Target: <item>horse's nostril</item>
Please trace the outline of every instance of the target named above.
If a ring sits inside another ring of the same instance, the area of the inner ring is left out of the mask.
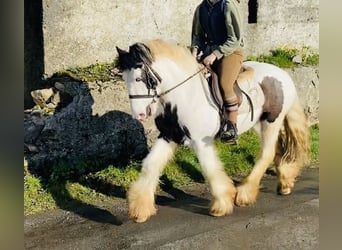
[[[146,116],[144,113],[140,113],[137,115],[137,119],[141,121],[141,120],[145,120]]]

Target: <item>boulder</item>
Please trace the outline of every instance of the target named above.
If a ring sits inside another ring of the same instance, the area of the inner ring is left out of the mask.
[[[56,107],[51,114],[51,109],[45,110],[44,105],[40,102],[39,106],[31,110],[27,110],[24,119],[24,155],[28,168],[30,172],[40,174],[44,172],[48,172],[48,168],[53,165],[60,162],[66,162],[71,165],[81,163],[100,162],[108,164],[115,164],[126,163],[133,159],[142,159],[148,152],[148,148],[143,126],[120,108],[116,109],[116,105],[122,105],[120,98],[116,98],[118,85],[112,82],[102,83],[88,83],[76,81],[71,81],[67,82],[58,82],[54,84],[54,93],[61,96],[65,95],[69,96],[69,103],[64,103],[61,108]],[[45,103],[47,108],[49,103]]]

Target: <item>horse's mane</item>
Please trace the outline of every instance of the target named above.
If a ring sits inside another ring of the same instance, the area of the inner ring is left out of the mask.
[[[173,61],[179,65],[184,68],[191,69],[198,67],[198,63],[197,62],[191,54],[189,50],[185,48],[169,42],[159,39],[154,39],[156,40],[152,40],[145,42],[146,46],[150,49],[152,56],[155,61],[161,59],[165,58],[169,59]]]
[[[144,65],[150,67],[154,62],[164,58],[166,58],[174,62],[182,68],[189,70],[192,70],[198,67],[198,63],[197,62],[188,49],[169,42],[158,39],[143,42],[139,42],[135,43],[129,47],[129,52],[124,51],[118,48],[119,56],[119,60],[118,64],[120,69],[123,70],[134,68],[142,67]]]

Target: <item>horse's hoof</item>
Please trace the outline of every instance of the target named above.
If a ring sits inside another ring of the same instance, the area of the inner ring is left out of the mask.
[[[258,188],[252,187],[248,184],[242,184],[242,185],[237,187],[237,194],[235,198],[235,205],[239,206],[240,207],[245,207],[250,206],[256,203],[256,200],[259,190]]]
[[[142,223],[146,221],[150,218],[149,216],[139,217],[133,216],[135,217],[130,217],[130,219],[137,223]]]
[[[211,208],[209,213],[211,214],[209,215],[216,217],[220,217],[232,214],[233,210],[233,209],[226,210],[224,209],[215,208]]]
[[[211,205],[209,214],[210,213],[213,216],[218,217],[232,214],[233,213],[234,203],[234,197],[233,197],[228,193],[227,193],[224,199],[214,199]]]
[[[153,215],[155,215],[157,210],[155,206],[153,193],[143,190],[138,186],[136,185],[132,185],[128,192],[127,197],[129,212],[129,218],[138,223],[140,223],[144,222],[148,219]]]
[[[284,195],[290,195],[292,192],[292,187],[279,184],[278,183],[277,192],[278,194],[286,196]]]
[[[134,211],[130,211],[129,214],[130,219],[137,223],[142,223],[146,221],[152,216],[156,214],[157,210],[157,209],[153,207],[147,210],[135,209]]]
[[[256,203],[256,201],[247,200],[249,201],[247,201],[239,199],[236,199],[235,201],[235,205],[239,207],[247,207],[252,205]]]
[[[213,204],[210,209],[210,215],[214,216],[215,217],[219,217],[229,215],[233,213],[233,205],[226,207],[228,206],[225,206],[221,207],[215,204]]]

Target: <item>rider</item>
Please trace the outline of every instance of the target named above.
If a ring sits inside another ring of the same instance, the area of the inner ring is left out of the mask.
[[[236,143],[238,136],[237,126],[236,128],[238,109],[238,100],[233,89],[233,85],[236,80],[242,65],[243,57],[242,20],[239,9],[240,0],[203,0],[197,7],[193,17],[191,50],[194,57],[203,59],[202,62],[205,66],[212,68],[219,78],[219,81],[224,93],[224,119],[221,136],[221,141],[229,143]]]

